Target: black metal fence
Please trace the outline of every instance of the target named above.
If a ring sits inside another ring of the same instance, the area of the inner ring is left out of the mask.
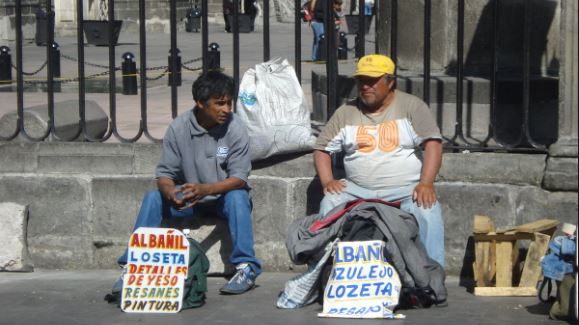
[[[154,142],[162,141],[150,135],[147,119],[147,82],[152,79],[147,76],[147,52],[145,0],[139,0],[139,69],[131,65],[133,57],[124,57],[123,68],[124,77],[131,77],[124,86],[136,91],[138,76],[140,89],[140,125],[135,135],[130,138],[122,137],[117,130],[116,97],[116,78],[120,69],[116,67],[115,45],[110,42],[108,48],[108,75],[109,97],[109,128],[103,137],[93,138],[87,133],[85,105],[86,84],[83,24],[83,0],[78,0],[76,4],[77,14],[78,89],[79,126],[77,135],[63,140],[55,134],[54,107],[54,92],[60,81],[60,62],[54,58],[60,55],[54,41],[54,14],[50,0],[45,7],[46,16],[45,43],[47,62],[46,90],[49,121],[44,134],[39,137],[29,136],[24,126],[23,87],[25,74],[22,53],[23,43],[22,28],[15,28],[15,56],[11,64],[16,71],[17,111],[17,123],[14,133],[7,136],[0,135],[0,141],[11,141],[20,135],[31,141],[42,141],[50,137],[59,141],[72,141],[80,136],[87,141],[103,142],[113,137],[122,142],[135,142],[144,136]],[[490,108],[491,116],[486,139],[474,141],[465,135],[463,128],[465,116],[463,115],[464,41],[465,0],[457,0],[456,83],[456,105],[454,134],[446,137],[445,146],[450,149],[465,149],[483,151],[534,151],[543,152],[555,139],[549,139],[541,143],[534,140],[531,134],[530,111],[530,82],[531,78],[529,56],[531,50],[529,25],[531,21],[529,1],[523,1],[524,15],[524,29],[522,65],[523,69],[520,79],[522,85],[520,119],[506,123],[517,131],[515,136],[501,138],[497,125],[505,123],[499,120],[497,100],[497,60],[500,50],[498,43],[499,0],[491,0],[492,12],[492,51],[490,81]],[[338,46],[334,26],[334,12],[328,9],[325,14],[326,80],[328,92],[327,103],[328,116],[337,108],[338,55],[335,50]],[[171,114],[174,119],[177,115],[177,89],[181,81],[181,68],[187,66],[181,62],[177,40],[176,0],[170,0],[170,50],[169,63],[162,75],[168,74],[171,91]],[[431,64],[431,14],[432,0],[424,0],[424,11],[422,15],[424,24],[423,55],[423,100],[430,103]],[[216,49],[209,45],[207,0],[201,0],[200,29],[202,36],[202,70],[218,68],[215,61]],[[376,22],[376,30],[380,24],[389,24],[389,54],[396,62],[398,41],[398,0],[375,1],[378,12],[384,5],[391,9],[389,22]],[[233,1],[232,30],[233,54],[233,76],[237,88],[240,78],[240,49],[239,26],[240,9],[238,1]],[[302,5],[302,0],[294,0],[294,7],[294,49],[295,69],[300,82],[302,75],[302,43],[300,10]],[[263,1],[263,61],[270,60],[270,10],[269,1]],[[357,57],[365,55],[365,33],[367,21],[363,10],[359,10],[356,49]],[[108,39],[114,39],[115,1],[108,0]],[[21,0],[16,0],[15,11],[16,26],[22,26]],[[12,82],[11,76],[1,76],[0,83]],[[364,8],[364,0],[354,0],[359,8]],[[377,42],[375,51],[379,51]]]

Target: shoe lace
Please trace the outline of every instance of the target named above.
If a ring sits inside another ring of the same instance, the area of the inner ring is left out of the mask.
[[[239,270],[234,277],[233,281],[236,283],[242,283],[246,281],[246,275],[244,271],[243,270]]]
[[[239,283],[241,283],[246,282],[251,280],[249,275],[251,271],[250,270],[248,265],[243,265],[238,267],[238,271],[237,272],[232,279],[232,282]]]

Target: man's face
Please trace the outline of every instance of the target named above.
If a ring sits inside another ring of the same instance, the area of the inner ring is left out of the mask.
[[[207,128],[211,128],[215,126],[224,124],[227,122],[232,111],[232,98],[228,96],[226,96],[219,98],[214,97],[210,99],[205,103],[198,101],[197,105],[200,109],[198,118],[201,125]]]
[[[384,77],[386,76],[379,77],[357,76],[356,78],[359,96],[361,100],[366,107],[370,109],[377,109],[381,107],[387,97],[393,89],[394,80],[388,79]]]

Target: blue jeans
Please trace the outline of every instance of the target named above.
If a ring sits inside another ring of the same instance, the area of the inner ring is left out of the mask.
[[[312,59],[313,61],[317,61],[321,59],[320,47],[320,43],[321,37],[324,33],[324,24],[323,22],[312,21],[311,26],[313,33]]]
[[[220,196],[217,200],[210,203],[202,203],[186,209],[179,211],[173,208],[164,198],[159,191],[151,191],[145,194],[133,231],[141,227],[161,227],[162,218],[180,218],[196,216],[206,213],[211,213],[228,220],[229,229],[233,245],[233,250],[229,260],[233,265],[237,265],[241,263],[250,263],[250,264],[258,276],[261,272],[261,263],[256,259],[253,244],[253,238],[251,214],[252,206],[248,191],[244,189],[230,191]],[[118,263],[122,265],[127,264],[127,249],[124,253],[118,260]]]
[[[393,202],[396,201],[401,201],[401,210],[414,215],[419,225],[419,236],[426,249],[428,255],[434,260],[444,267],[445,252],[444,247],[444,226],[440,204],[437,201],[429,210],[423,207],[419,207],[412,199],[412,193],[415,186],[414,184],[405,188],[401,188],[375,191],[366,189],[346,180],[347,185],[344,191],[338,194],[326,194],[321,202],[319,214],[326,215],[333,208],[341,204],[358,199],[380,199]]]

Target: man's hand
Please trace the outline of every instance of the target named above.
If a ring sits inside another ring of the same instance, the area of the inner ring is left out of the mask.
[[[157,185],[162,195],[174,208],[179,210],[184,208],[185,202],[183,199],[181,191],[176,187],[175,182],[171,178],[165,177],[159,177],[157,180]]]
[[[415,188],[413,194],[413,199],[419,207],[430,209],[438,199],[434,188],[434,182],[441,165],[442,159],[442,144],[440,140],[436,139],[430,139],[423,142],[424,151],[423,156],[424,156],[422,169],[419,183]]]
[[[343,191],[346,186],[344,180],[332,180],[323,185],[323,190],[324,194],[329,194],[327,193],[336,194],[343,192]]]
[[[188,208],[193,206],[206,196],[210,194],[210,189],[208,184],[200,184],[184,183],[178,191],[182,193],[182,197],[183,205],[182,209]]]
[[[321,182],[323,189],[324,194],[335,194],[343,192],[343,191],[346,186],[345,182],[342,180],[335,180],[333,175],[332,168],[332,159],[329,153],[324,151],[318,150],[314,150],[314,162],[316,170]]]
[[[177,210],[182,210],[193,206],[199,202],[204,197],[210,193],[210,184],[199,184],[185,183],[179,189],[175,186],[172,180],[165,178],[159,180],[159,187],[162,194],[169,203]]]
[[[179,210],[183,209],[185,202],[182,197],[182,194],[180,190],[174,187],[170,189],[165,189],[161,191],[166,200],[176,209]]]
[[[157,179],[157,185],[164,198],[176,209],[181,210],[194,206],[196,204],[205,197],[209,195],[216,195],[225,193],[234,190],[243,188],[247,185],[245,181],[237,177],[231,177],[219,182],[202,184],[186,183],[179,188],[175,185],[174,180],[168,177],[162,176]]]
[[[434,204],[437,200],[436,192],[432,183],[419,183],[415,188],[413,194],[413,199],[419,207],[430,209]]]

